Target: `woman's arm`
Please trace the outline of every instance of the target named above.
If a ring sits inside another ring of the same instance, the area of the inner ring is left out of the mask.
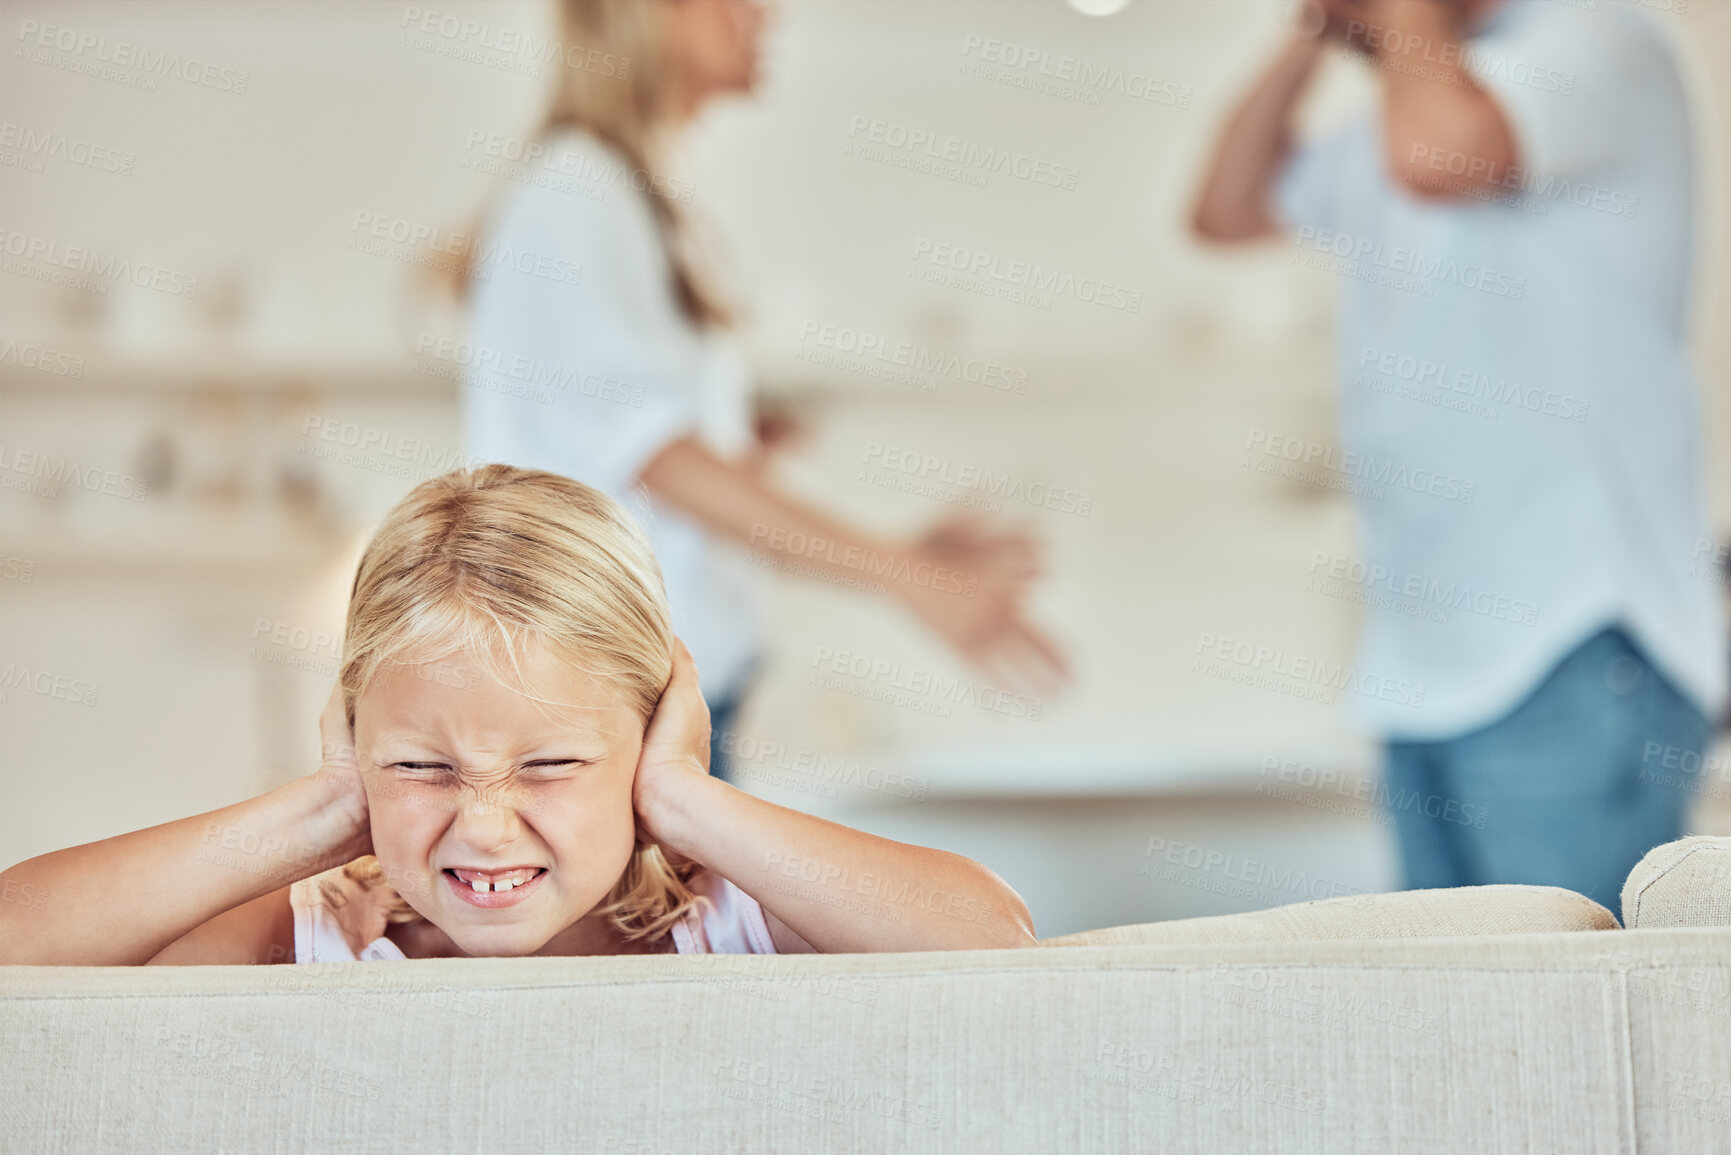
[[[32,902],[0,902],[0,964],[51,965],[138,965],[153,961],[185,963],[271,961],[269,947],[280,947],[288,884],[371,852],[366,803],[351,758],[328,750],[322,770],[230,807],[26,860],[0,874],[0,894],[31,894]]]
[[[717,872],[754,897],[771,917],[793,931],[798,939],[776,943],[781,950],[805,945],[824,953],[1010,948],[1036,945],[1030,915],[1021,899],[1001,878],[966,857],[881,838],[758,799],[707,775],[708,720],[689,653],[678,645],[671,679],[646,735],[635,786],[638,817],[648,838]]]
[[[664,447],[641,472],[640,479],[659,499],[700,521],[707,528],[782,562],[882,586],[968,659],[994,675],[1050,693],[1068,676],[1067,662],[1057,646],[1026,619],[1021,608],[1029,583],[1039,572],[1032,542],[1017,534],[985,535],[956,523],[910,545],[878,539],[826,516],[775,489],[751,469],[724,460],[694,438],[681,438]]]
[[[734,463],[709,450],[695,435],[711,402],[703,365],[691,355],[702,335],[668,292],[666,248],[648,198],[622,195],[594,202],[531,184],[514,191],[491,239],[502,250],[550,255],[583,272],[576,279],[555,281],[503,266],[476,287],[470,338],[476,347],[503,352],[505,360],[551,367],[560,384],[541,403],[504,388],[464,389],[466,451],[481,458],[550,469],[617,495],[637,483],[720,538],[732,538],[791,570],[843,577],[855,588],[880,585],[996,682],[1052,693],[1066,674],[1063,656],[1027,619],[1023,609],[1034,568],[1032,543],[1019,535],[967,533],[951,529],[910,545],[880,541],[789,497],[766,480],[752,463]],[[622,158],[595,138],[578,133],[563,139],[598,163],[617,164]]]

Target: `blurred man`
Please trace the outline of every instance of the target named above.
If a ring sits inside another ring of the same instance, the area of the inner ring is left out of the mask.
[[[1673,56],[1657,28],[1631,5],[1602,3],[1592,12],[1545,0],[1330,0],[1306,4],[1295,32],[1226,123],[1193,218],[1202,237],[1228,243],[1289,234],[1297,262],[1342,276],[1339,342],[1342,443],[1322,464],[1352,478],[1362,511],[1363,557],[1327,563],[1359,588],[1368,613],[1356,673],[1413,693],[1357,695],[1364,720],[1386,740],[1386,787],[1410,887],[1508,882],[1566,886],[1617,910],[1621,880],[1646,849],[1681,835],[1684,797],[1662,766],[1705,747],[1724,690],[1723,633],[1712,586],[1690,571],[1705,530],[1695,388],[1686,361],[1686,303],[1692,241],[1692,158],[1686,103]],[[1360,54],[1373,68],[1380,95],[1372,111],[1322,141],[1292,147],[1293,111],[1330,43]]]

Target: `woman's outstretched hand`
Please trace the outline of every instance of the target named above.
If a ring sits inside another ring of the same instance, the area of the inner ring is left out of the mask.
[[[695,662],[682,640],[674,639],[672,673],[646,730],[633,785],[633,800],[642,837],[649,841],[664,842],[667,832],[661,819],[668,799],[694,781],[707,778],[710,752],[710,720],[708,708],[701,694]]]
[[[969,516],[941,521],[907,551],[915,563],[910,569],[911,579],[898,590],[913,612],[978,668],[1009,686],[1052,694],[1069,679],[1069,664],[1058,646],[1026,618],[1025,600],[1041,569],[1037,543],[1028,535],[1014,531],[990,529]]]

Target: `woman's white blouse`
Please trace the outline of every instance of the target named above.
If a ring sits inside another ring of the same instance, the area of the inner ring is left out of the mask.
[[[455,354],[466,366],[462,405],[466,459],[550,470],[586,482],[621,500],[643,525],[660,560],[677,631],[690,648],[712,703],[737,693],[758,649],[759,626],[749,570],[741,552],[711,538],[698,524],[653,499],[637,481],[639,472],[670,442],[694,434],[725,458],[740,455],[751,443],[746,364],[735,346],[722,335],[701,330],[680,312],[672,288],[667,256],[645,193],[633,189],[627,160],[589,134],[569,130],[548,140],[549,154],[529,167],[534,179],[511,188],[476,249],[470,347]]]

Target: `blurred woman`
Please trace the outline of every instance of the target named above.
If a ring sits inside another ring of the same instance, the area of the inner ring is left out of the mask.
[[[761,638],[745,559],[723,542],[748,545],[770,564],[839,581],[880,584],[979,668],[1006,682],[1050,688],[1063,673],[1062,656],[1022,615],[1022,601],[1036,568],[1031,542],[950,521],[915,542],[881,540],[823,515],[775,489],[752,463],[756,453],[747,367],[728,333],[729,311],[697,269],[678,203],[691,186],[668,178],[663,157],[673,136],[713,98],[752,91],[765,13],[755,0],[563,0],[559,8],[565,60],[539,140],[537,181],[514,185],[484,224],[483,259],[472,272],[472,340],[479,365],[462,392],[468,458],[545,469],[579,479],[623,500],[645,526],[663,570],[677,631],[693,652],[713,718],[715,772],[726,776],[726,735],[757,658]]]

